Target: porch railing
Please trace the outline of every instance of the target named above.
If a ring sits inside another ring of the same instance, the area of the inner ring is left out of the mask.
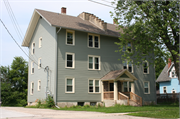
[[[141,106],[142,106],[142,98],[139,96],[131,92],[124,92],[124,94],[129,96],[131,98],[129,99],[135,102]]]
[[[127,100],[127,104],[129,105],[129,97],[124,94],[120,92],[118,94],[118,99],[121,100]]]
[[[110,100],[114,100],[114,91],[107,91],[109,92],[104,92],[104,99]]]

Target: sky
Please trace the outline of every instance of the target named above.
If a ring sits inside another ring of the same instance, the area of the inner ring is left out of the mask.
[[[99,4],[86,0],[8,0],[14,15],[16,19],[21,32],[22,32],[22,37],[18,36],[17,30],[15,30],[13,22],[11,20],[5,5],[4,1],[5,1],[7,5],[7,0],[0,0],[0,19],[2,20],[13,37],[18,43],[21,46],[24,37],[30,21],[33,13],[34,9],[40,9],[44,10],[59,13],[57,12],[61,13],[61,7],[65,7],[67,8],[66,13],[68,15],[74,16],[78,16],[80,13],[85,12],[91,13],[95,15],[103,20],[108,23],[113,23],[113,18],[111,17],[109,12],[112,11],[113,13],[114,9],[110,7],[109,7]],[[0,21],[0,66],[10,66],[15,56],[16,57],[22,56],[28,62],[28,58],[18,46],[8,33]],[[109,0],[93,0],[101,3],[106,4],[111,6],[111,4],[107,1],[111,1]],[[26,47],[22,47],[24,51],[28,54],[29,49]]]

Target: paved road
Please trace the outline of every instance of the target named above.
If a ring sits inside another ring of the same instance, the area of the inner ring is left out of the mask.
[[[28,108],[18,107],[1,107],[0,110],[0,118],[5,119],[40,119],[153,119],[151,118],[138,117],[123,115],[127,113],[108,113],[110,114],[105,113],[95,112],[77,111],[65,111],[59,110],[41,109]]]

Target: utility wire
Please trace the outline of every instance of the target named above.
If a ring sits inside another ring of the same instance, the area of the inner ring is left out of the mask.
[[[8,0],[5,1],[5,0],[4,1],[4,3],[5,5],[9,15],[15,29],[16,33],[17,33],[21,43],[23,41],[20,39],[23,39],[22,35],[23,36],[22,30],[21,30],[17,21],[11,7],[8,1]],[[30,56],[35,62],[37,58],[37,60],[38,60],[37,56],[34,54],[32,57],[30,54],[29,58]],[[30,53],[26,50],[28,49],[25,49],[27,54],[28,53]],[[33,57],[34,56],[36,57]]]
[[[115,7],[102,3],[91,0],[87,0],[91,2],[92,2],[103,5],[109,7],[116,9],[115,8]]]
[[[0,18],[1,23],[2,23],[6,30],[9,34],[11,37],[15,42],[18,46],[25,54],[31,61],[34,61],[34,62],[38,67],[38,64],[27,55],[26,53],[17,42],[11,34],[1,19]],[[40,67],[44,69],[46,68]]]

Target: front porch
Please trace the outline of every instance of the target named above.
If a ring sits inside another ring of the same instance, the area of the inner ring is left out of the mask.
[[[142,106],[142,98],[139,96],[135,94],[135,92],[134,81],[138,80],[129,72],[125,69],[126,70],[122,70],[112,71],[110,72],[102,78],[101,77],[102,83],[102,92],[101,97],[102,95],[102,101],[110,101],[111,99],[111,103],[113,100],[115,104],[133,105],[134,106]]]

